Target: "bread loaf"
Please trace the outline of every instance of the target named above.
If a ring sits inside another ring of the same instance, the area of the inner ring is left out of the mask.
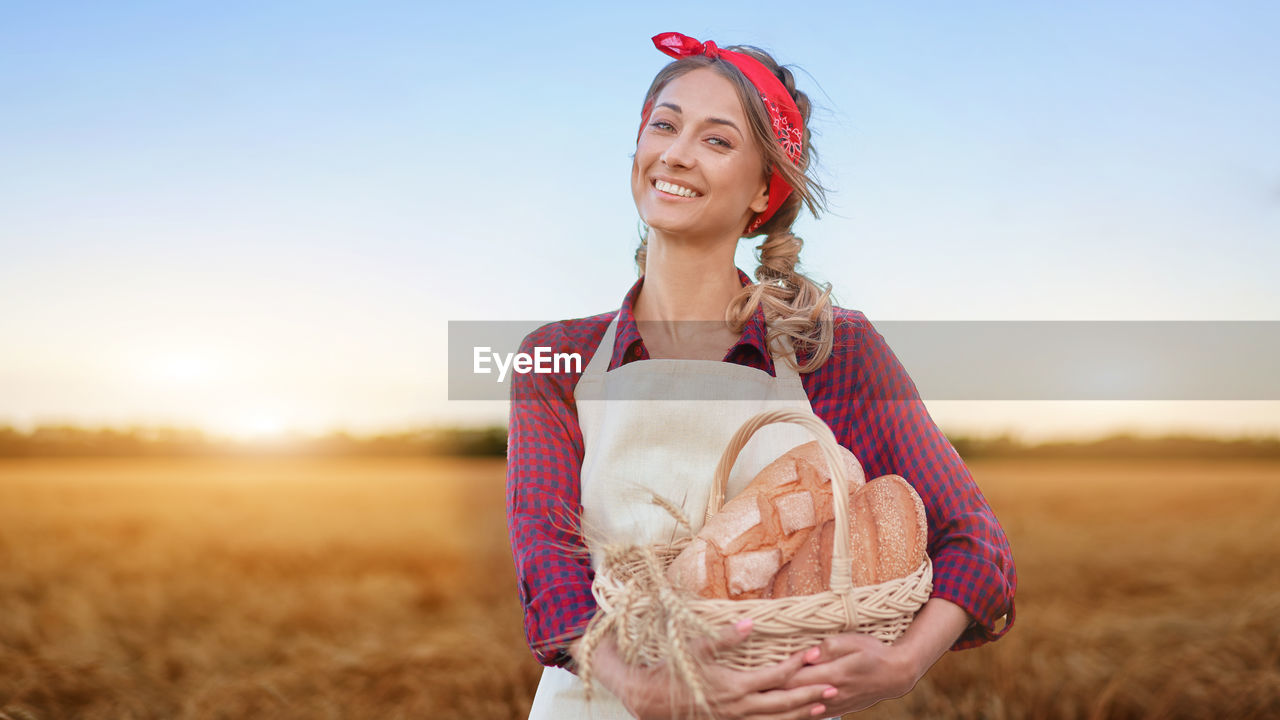
[[[895,474],[876,478],[854,491],[850,498],[850,538],[853,586],[857,587],[876,584],[907,575],[924,563],[927,549],[927,524],[923,502],[906,480]],[[771,598],[813,594],[830,589],[835,523],[831,519],[809,535],[789,563],[781,566],[775,576],[771,590]]]
[[[721,511],[710,519],[692,541],[673,561],[666,572],[675,586],[687,588],[705,598],[753,599],[773,597],[778,572],[789,565],[819,528],[833,519],[833,502],[828,465],[817,442],[811,442],[792,449],[764,468],[739,495],[726,502]],[[841,448],[851,490],[862,486],[866,480],[857,459],[846,448]]]

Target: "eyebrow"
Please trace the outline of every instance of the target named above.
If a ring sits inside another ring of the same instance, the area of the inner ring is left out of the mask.
[[[725,125],[730,127],[741,134],[742,132],[735,123],[727,119],[715,117],[708,117],[705,121],[712,123]],[[669,102],[662,102],[657,107],[667,107],[678,113],[682,114],[682,110],[680,106]]]

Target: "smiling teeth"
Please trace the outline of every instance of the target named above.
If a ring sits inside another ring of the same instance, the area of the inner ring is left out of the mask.
[[[687,188],[660,180],[655,180],[655,187],[659,190],[666,193],[692,198],[700,195],[696,192]]]

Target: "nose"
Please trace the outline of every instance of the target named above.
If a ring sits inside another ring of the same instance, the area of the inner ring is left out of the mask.
[[[694,140],[692,133],[681,132],[669,142],[661,156],[662,163],[669,167],[677,167],[690,168],[694,163],[694,154],[692,144]]]

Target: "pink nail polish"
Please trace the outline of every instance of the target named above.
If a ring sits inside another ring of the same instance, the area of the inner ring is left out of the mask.
[[[813,648],[808,651],[804,657],[805,661],[809,663],[816,662],[820,656],[820,652],[819,648]]]
[[[824,691],[822,695],[823,698],[828,699],[834,698],[838,694],[838,690],[834,687],[830,687]]]
[[[750,630],[753,625],[753,621],[749,618],[745,618],[736,623],[736,629],[741,632],[746,632]]]
[[[814,706],[811,710],[811,716],[817,717],[825,712],[825,706],[820,704]]]

